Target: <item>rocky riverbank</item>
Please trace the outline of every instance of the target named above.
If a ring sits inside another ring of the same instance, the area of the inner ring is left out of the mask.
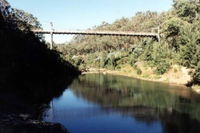
[[[20,115],[12,114],[5,114],[0,113],[0,133],[68,133],[68,132],[62,125],[58,124],[50,123],[37,120],[34,120],[30,114],[18,114]]]
[[[0,133],[68,133],[68,131],[59,124],[53,123],[44,122],[42,121],[42,117],[44,110],[48,108],[48,101],[46,104],[42,102],[41,104],[39,103],[36,104],[36,102],[34,103],[29,102],[27,98],[26,101],[23,96],[14,91],[13,92],[6,90],[2,91],[1,89],[0,96]]]

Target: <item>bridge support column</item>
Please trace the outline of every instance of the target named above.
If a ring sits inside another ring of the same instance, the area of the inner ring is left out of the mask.
[[[50,49],[53,49],[53,32],[51,32],[51,40],[50,45]]]
[[[158,42],[160,43],[161,42],[160,31],[160,26],[158,26]]]
[[[50,22],[51,30],[52,30],[50,34],[51,34],[51,40],[50,49],[53,49],[53,42],[54,44],[53,39],[53,34],[54,30],[53,26],[53,22]]]

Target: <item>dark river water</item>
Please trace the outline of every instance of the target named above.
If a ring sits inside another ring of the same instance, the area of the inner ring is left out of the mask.
[[[44,120],[50,122],[55,122],[60,123],[71,133],[200,133],[200,95],[195,94],[188,88],[153,82],[146,81],[119,76],[108,75],[91,74],[87,75],[82,75],[69,86],[60,97],[52,100],[51,106],[44,114]]]

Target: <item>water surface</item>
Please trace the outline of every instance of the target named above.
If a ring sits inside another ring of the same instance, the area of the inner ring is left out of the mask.
[[[44,114],[44,119],[45,121],[61,123],[70,133],[148,133],[200,133],[200,96],[194,93],[188,88],[159,83],[140,80],[121,76],[91,74],[87,75],[83,75],[76,79],[66,91],[58,98],[52,100],[51,106]]]

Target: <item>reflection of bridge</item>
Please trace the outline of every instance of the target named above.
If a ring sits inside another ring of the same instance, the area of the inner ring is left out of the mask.
[[[122,36],[139,37],[143,37],[154,38],[159,41],[160,39],[159,28],[157,33],[149,32],[138,32],[122,31],[98,31],[92,30],[80,31],[76,30],[78,31],[69,31],[71,30],[65,31],[49,30],[33,30],[34,33],[41,34],[51,34],[51,47],[52,49],[53,41],[53,34],[59,34],[76,35],[91,35],[108,36]]]

